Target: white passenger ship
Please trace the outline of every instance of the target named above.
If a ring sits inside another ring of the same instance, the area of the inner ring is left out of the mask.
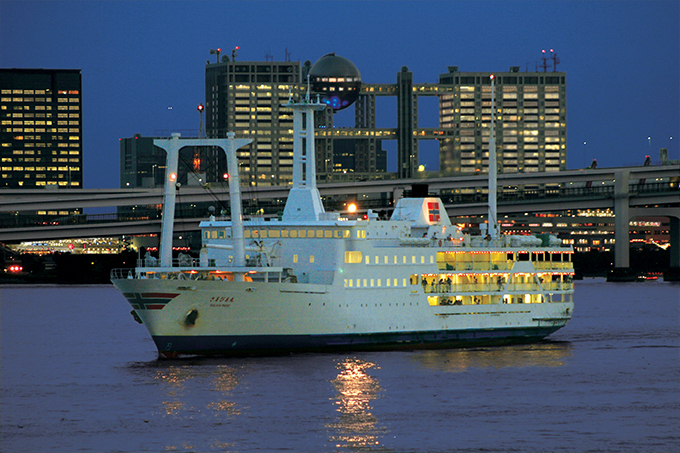
[[[313,111],[324,106],[307,100],[286,105],[294,111],[294,165],[293,184],[281,219],[242,221],[235,150],[250,140],[220,139],[189,140],[176,137],[155,142],[169,152],[160,262],[145,260],[135,269],[112,270],[112,281],[133,306],[133,315],[147,327],[162,357],[185,355],[235,355],[306,351],[440,348],[538,341],[564,326],[573,315],[573,251],[553,236],[543,237],[497,235],[494,220],[484,236],[469,236],[451,223],[440,198],[400,198],[389,221],[369,211],[363,219],[325,212],[316,184],[313,137]],[[176,165],[171,162],[181,146],[194,146],[198,143],[225,148],[230,172],[231,221],[211,217],[201,223],[203,243],[199,259],[171,259]],[[495,220],[495,206],[490,207],[490,218]],[[495,178],[489,193],[495,193]]]

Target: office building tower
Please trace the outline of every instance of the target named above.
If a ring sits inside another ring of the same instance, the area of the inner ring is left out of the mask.
[[[465,174],[488,171],[488,147],[491,119],[491,73],[495,76],[495,130],[498,172],[544,172],[566,170],[566,74],[562,72],[519,72],[519,67],[511,67],[509,72],[459,72],[457,66],[448,66],[449,72],[439,76],[440,85],[453,86],[453,91],[440,95],[440,128],[448,134],[440,142],[440,171],[444,174]]]
[[[0,117],[1,121],[0,136],[0,155],[1,161],[0,188],[42,188],[47,187],[82,188],[82,79],[80,70],[22,69],[0,69]]]
[[[303,89],[301,82],[301,66],[299,62],[247,61],[236,61],[223,57],[221,62],[218,54],[218,61],[214,63],[208,62],[205,67],[206,111],[206,134],[208,138],[226,138],[226,132],[235,132],[237,137],[253,138],[253,143],[237,152],[242,183],[253,186],[284,185],[292,182],[293,162],[293,143],[292,139],[293,119],[292,111],[283,107],[291,94],[297,98]]]

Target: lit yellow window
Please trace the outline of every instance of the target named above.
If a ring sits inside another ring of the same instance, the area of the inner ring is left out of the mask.
[[[299,230],[298,233],[298,237],[303,238],[307,237],[306,234],[306,230]]]
[[[386,254],[384,257],[384,264],[388,264],[388,257]]]
[[[391,281],[390,279],[386,279],[386,286],[389,287],[391,286]]]
[[[343,238],[350,238],[351,234],[352,233],[348,230],[343,230]]]
[[[363,279],[363,286],[366,287],[367,285],[367,279]]]
[[[344,279],[344,286],[345,288],[349,286],[348,281],[348,279]]]
[[[290,230],[290,237],[293,238],[297,238],[298,234],[297,230]]]
[[[351,263],[355,264],[360,263],[362,262],[363,258],[362,252],[358,251],[346,251],[345,254],[345,263]]]
[[[314,255],[310,255],[310,263],[314,263],[315,258]]]
[[[365,262],[366,264],[370,264],[370,257],[368,256],[365,257]]]
[[[353,287],[353,279],[349,279],[349,287]]]
[[[250,230],[244,230],[244,238],[249,238],[251,237]]]
[[[287,230],[281,230],[281,237],[284,238],[288,238],[289,236],[289,231]]]
[[[394,282],[393,282],[395,287],[399,286],[398,285],[398,279],[396,278],[394,278]]]
[[[377,279],[377,286],[380,287],[381,287],[381,279]]]
[[[279,238],[280,236],[280,230],[269,230],[269,234],[268,232],[270,238]]]
[[[324,237],[327,238],[332,238],[333,236],[333,231],[331,230],[325,230],[324,233]]]
[[[296,263],[298,262],[298,256],[299,255],[295,254],[293,256],[293,262]]]
[[[310,238],[314,238],[315,236],[315,230],[308,230],[307,233],[307,237]]]
[[[374,284],[374,279],[370,279],[370,286],[372,287],[376,286]]]
[[[324,230],[316,230],[316,237],[319,238],[323,238],[324,236]]]
[[[403,278],[403,282],[402,286],[407,286],[407,279],[405,278]]]
[[[217,239],[217,230],[212,230],[211,233],[211,238],[213,239]]]

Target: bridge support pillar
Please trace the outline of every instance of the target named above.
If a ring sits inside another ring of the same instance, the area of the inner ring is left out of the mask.
[[[630,246],[629,235],[629,222],[630,218],[629,195],[629,172],[617,172],[615,176],[614,193],[615,235],[615,268],[629,268],[629,250]]]
[[[630,270],[630,251],[629,228],[630,213],[629,198],[629,171],[618,171],[615,173],[614,194],[614,213],[615,217],[614,222],[615,229],[614,268],[607,276],[607,281],[631,281],[636,279],[636,275]]]
[[[664,274],[664,281],[680,281],[680,218],[671,216],[669,216],[669,220],[670,226],[669,230],[670,254],[670,258],[669,269]]]

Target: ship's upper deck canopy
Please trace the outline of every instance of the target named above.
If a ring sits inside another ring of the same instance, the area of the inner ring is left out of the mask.
[[[410,221],[413,228],[425,228],[435,225],[450,226],[451,223],[443,203],[439,198],[428,197],[426,198],[405,198],[399,199],[390,220]]]

